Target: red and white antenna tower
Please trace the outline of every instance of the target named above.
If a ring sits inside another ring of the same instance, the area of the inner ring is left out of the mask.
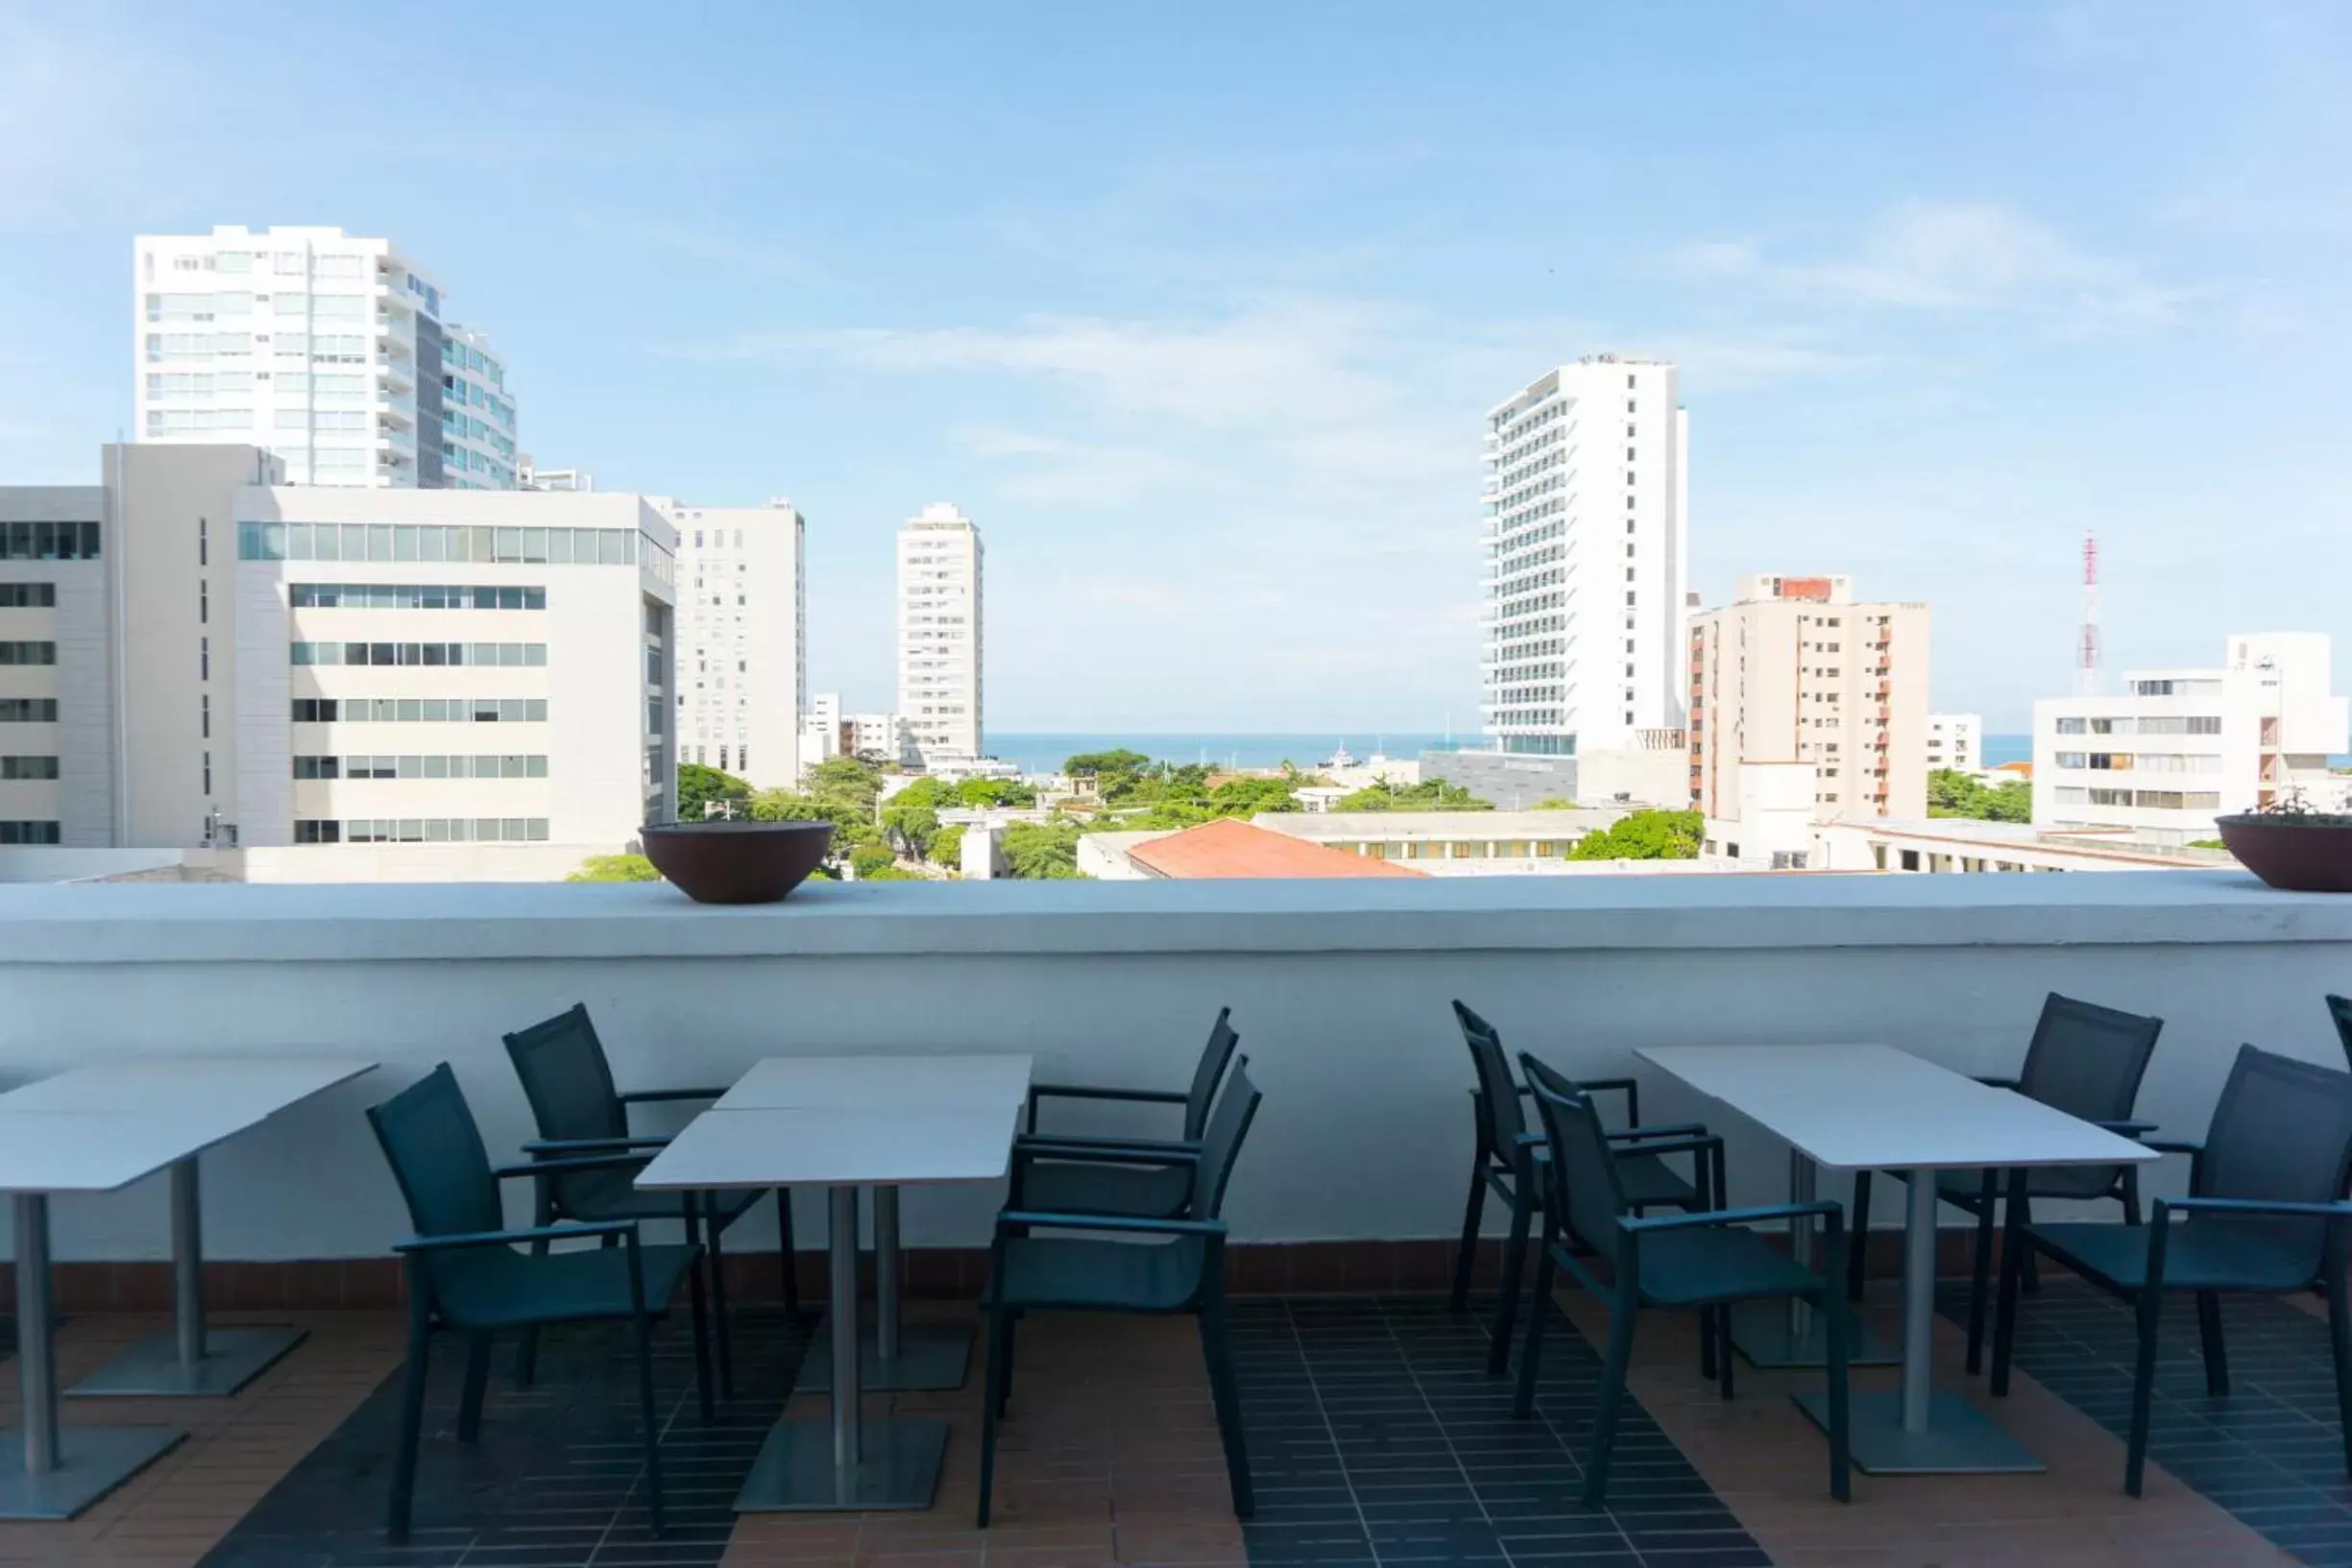
[[[2076,696],[2099,696],[2101,653],[2097,588],[2097,548],[2095,535],[2086,533],[2082,548],[2083,571],[2083,609],[2079,639]]]

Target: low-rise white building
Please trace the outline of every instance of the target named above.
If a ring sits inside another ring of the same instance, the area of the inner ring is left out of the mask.
[[[2150,844],[2180,845],[2216,836],[2216,816],[2253,808],[2299,793],[2316,807],[2336,808],[2342,784],[2328,773],[2328,758],[2347,748],[2347,699],[2332,692],[2330,639],[2322,633],[2232,636],[2220,668],[2127,671],[2122,695],[2048,699],[2036,703],[2034,717],[2033,822],[2039,829],[2124,828]]]
[[[1977,713],[1928,713],[1927,720],[1926,742],[1926,767],[1931,772],[1945,768],[1974,775],[1982,768],[1982,718]]]

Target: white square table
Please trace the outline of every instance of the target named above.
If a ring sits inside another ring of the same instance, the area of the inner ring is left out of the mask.
[[[0,1114],[116,1112],[144,1117],[226,1117],[241,1131],[370,1071],[375,1064],[344,1057],[185,1057],[94,1063],[0,1094]],[[262,1326],[207,1331],[202,1293],[203,1252],[198,1154],[193,1150],[169,1163],[176,1332],[134,1346],[66,1391],[71,1397],[220,1397],[233,1394],[306,1337],[299,1328]]]
[[[1840,1170],[1887,1170],[1903,1173],[1908,1191],[1903,1277],[1903,1377],[1900,1394],[1855,1393],[1851,1398],[1850,1448],[1854,1462],[1867,1473],[2034,1473],[2047,1468],[2027,1450],[1958,1395],[1934,1393],[1931,1378],[1938,1170],[2146,1163],[2159,1152],[2016,1093],[1988,1086],[1889,1047],[1862,1044],[1819,1046],[1661,1047],[1638,1049],[1636,1055],[1782,1139],[1806,1162]],[[1796,1401],[1818,1424],[1828,1425],[1823,1396],[1806,1394]]]
[[[944,1419],[899,1418],[862,1421],[858,1284],[858,1194],[861,1184],[890,1192],[901,1184],[996,1180],[1006,1174],[1019,1107],[994,1100],[961,1105],[844,1105],[710,1110],[697,1117],[638,1174],[636,1186],[650,1191],[710,1192],[821,1185],[827,1188],[832,1408],[830,1423],[781,1419],[767,1436],[736,1502],[738,1511],[908,1509],[931,1506],[948,1432]]]
[[[1034,1058],[1015,1053],[905,1055],[867,1053],[772,1057],[761,1060],[711,1107],[715,1111],[827,1107],[1026,1106]],[[878,1390],[942,1390],[960,1387],[968,1377],[974,1330],[961,1324],[904,1324],[900,1305],[899,1194],[894,1184],[878,1184],[872,1195],[876,1304],[875,1324],[861,1334],[862,1387]],[[802,1387],[825,1387],[832,1378],[830,1339],[812,1346],[799,1370]]]
[[[12,1194],[15,1246],[19,1380],[23,1415],[19,1430],[0,1435],[0,1519],[68,1520],[182,1439],[184,1433],[165,1426],[59,1428],[52,1306],[49,1198],[56,1194],[114,1192],[164,1169],[189,1164],[205,1149],[249,1128],[257,1119],[243,1107],[199,1103],[175,1109],[153,1105],[122,1110],[57,1107],[0,1109],[0,1191]]]

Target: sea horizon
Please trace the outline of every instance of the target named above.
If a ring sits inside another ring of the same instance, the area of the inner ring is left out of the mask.
[[[1053,731],[994,731],[986,737],[988,754],[1018,766],[1025,773],[1055,772],[1072,756],[1120,749],[1132,750],[1172,765],[1197,764],[1229,768],[1275,768],[1287,760],[1305,770],[1327,760],[1342,746],[1359,762],[1378,754],[1398,760],[1415,760],[1425,751],[1484,749],[1486,739],[1477,734],[1336,729],[1325,731],[1245,732]],[[1987,734],[1982,740],[1984,766],[2031,760],[2031,736],[2025,734]]]

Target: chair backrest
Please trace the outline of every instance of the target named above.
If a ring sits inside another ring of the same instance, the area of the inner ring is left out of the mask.
[[[2352,999],[2331,994],[2325,999],[2344,1049],[2348,1064],[2352,1064]]]
[[[1616,1221],[1628,1211],[1615,1158],[1597,1111],[1588,1095],[1528,1052],[1519,1056],[1550,1150],[1548,1204],[1569,1232],[1615,1265],[1619,1255],[1620,1235]]]
[[[1245,1055],[1235,1062],[1202,1135],[1200,1155],[1196,1165],[1189,1215],[1193,1218],[1213,1218],[1219,1217],[1233,1167],[1263,1097],[1248,1073],[1249,1058]]]
[[[1220,1010],[1200,1057],[1185,1102],[1183,1138],[1189,1141],[1201,1140],[1221,1080],[1237,1048],[1239,1035],[1229,1025],[1230,1006]]]
[[[1481,1130],[1490,1150],[1506,1162],[1510,1162],[1516,1140],[1528,1130],[1503,1045],[1492,1025],[1457,999],[1452,1004],[1477,1073],[1483,1121]]]
[[[627,1120],[604,1050],[584,1004],[578,1002],[564,1012],[502,1038],[532,1110],[541,1140],[616,1139],[628,1137]]]
[[[2129,1119],[2164,1021],[2128,1013],[2051,993],[2048,995],[2019,1076],[2020,1093],[2083,1120],[2098,1122]],[[2042,1194],[2096,1196],[2111,1190],[2122,1171],[2118,1167],[2046,1168],[2035,1172],[2032,1190]]]
[[[502,1230],[506,1226],[497,1181],[472,1112],[447,1062],[367,1114],[407,1207],[415,1233],[423,1237]],[[462,1266],[462,1255],[428,1257],[428,1272],[437,1278],[452,1266]]]
[[[2352,1167],[2352,1074],[2242,1046],[2217,1106],[2197,1169],[2196,1195],[2330,1203],[2342,1196]],[[2189,1222],[2249,1232],[2318,1273],[2325,1239],[2324,1221],[2285,1217],[2259,1218],[2196,1215]]]

